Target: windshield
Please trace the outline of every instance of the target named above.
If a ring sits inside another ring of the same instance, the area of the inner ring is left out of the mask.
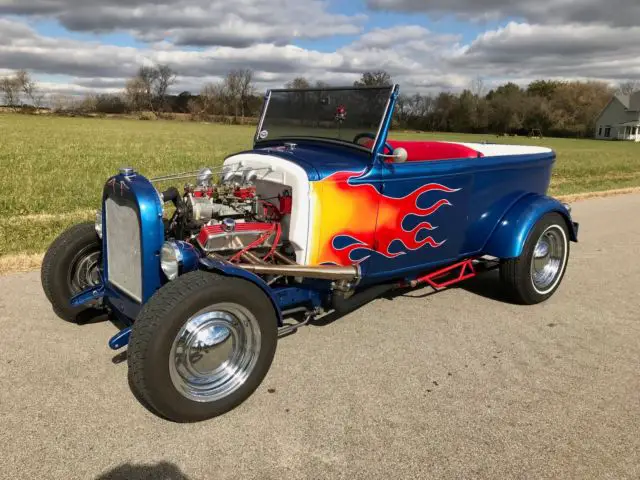
[[[393,87],[361,88],[341,88],[290,90],[272,90],[264,113],[258,127],[256,142],[301,137],[312,137],[354,143],[359,134],[370,134],[359,139],[358,144],[370,150],[373,148],[373,139],[377,136],[381,123],[384,118],[388,103]]]

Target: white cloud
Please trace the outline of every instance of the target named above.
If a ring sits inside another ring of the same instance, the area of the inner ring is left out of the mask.
[[[43,36],[21,21],[0,18],[0,66],[5,69],[27,68],[48,83],[47,88],[53,91],[57,89],[50,75],[63,75],[61,90],[79,93],[116,91],[123,88],[127,77],[133,76],[140,65],[150,63],[169,63],[179,74],[175,92],[186,90],[197,93],[205,83],[219,80],[230,70],[236,68],[250,68],[254,70],[258,91],[281,86],[298,75],[336,85],[352,84],[364,71],[386,69],[400,85],[403,92],[457,90],[468,87],[474,77],[481,76],[489,87],[498,82],[511,81],[523,83],[539,78],[585,79],[590,78],[611,81],[640,77],[640,60],[635,47],[640,40],[640,27],[619,27],[573,24],[552,26],[512,22],[501,28],[486,32],[465,45],[459,36],[438,34],[420,26],[405,25],[373,30],[359,36],[351,43],[330,53],[276,42],[259,42],[247,47],[215,46],[194,50],[165,41],[150,43],[144,48],[127,47]]]
[[[133,48],[42,36],[19,22],[0,19],[0,30],[15,32],[10,38],[0,46],[0,64],[11,69],[25,68],[41,74],[55,74],[75,77],[72,82],[82,88],[93,88],[97,91],[109,91],[124,85],[126,78],[134,74],[142,63],[167,63],[179,73],[179,82],[174,89],[198,91],[204,83],[221,79],[231,68],[249,68],[255,70],[255,77],[259,88],[279,86],[300,75],[334,84],[351,84],[366,70],[386,69],[400,82],[406,79],[405,87],[434,88],[460,85],[460,79],[443,71],[436,66],[441,63],[442,48],[452,37],[440,36],[420,27],[380,29],[367,33],[351,44],[330,53],[301,48],[296,46],[262,43],[247,47],[212,47],[201,50],[186,50],[168,43],[157,44],[152,48]]]
[[[557,26],[535,25],[513,22],[502,28],[482,34],[469,45],[459,49],[449,62],[452,68],[469,72],[474,71],[487,75],[497,71],[504,77],[544,78],[549,77],[576,78],[590,78],[613,80],[640,77],[640,58],[637,54],[637,46],[640,42],[640,27],[614,28],[603,25],[565,25]]]
[[[541,24],[596,23],[617,26],[633,26],[640,23],[640,2],[636,0],[367,0],[368,6],[373,9],[409,12],[422,12],[430,14],[453,14],[463,19],[484,20],[503,19],[513,17],[519,17],[533,23]]]
[[[203,0],[130,0],[15,0],[0,4],[0,14],[28,15],[43,15],[56,19],[69,30],[95,32],[126,31],[144,41],[155,41],[167,39],[178,45],[192,45],[199,46],[222,45],[241,47],[259,43],[285,44],[296,38],[310,39],[338,35],[349,35],[361,33],[366,16],[334,14],[327,11],[325,2],[321,0],[280,0],[270,1],[248,0],[221,1]]]

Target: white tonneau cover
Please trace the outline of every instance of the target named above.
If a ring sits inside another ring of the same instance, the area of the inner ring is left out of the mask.
[[[442,142],[445,143],[453,143],[465,146],[481,153],[486,157],[506,156],[515,155],[547,154],[552,153],[551,149],[544,147],[512,145],[474,143],[452,142]]]

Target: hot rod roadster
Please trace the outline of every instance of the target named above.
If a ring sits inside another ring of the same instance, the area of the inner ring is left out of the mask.
[[[577,241],[578,228],[567,206],[546,195],[555,158],[554,151],[540,147],[424,141],[398,141],[387,138],[399,88],[395,87],[272,90],[267,93],[252,149],[226,157],[221,167],[149,179],[132,168],[123,168],[105,183],[96,222],[78,224],[56,238],[45,257],[41,273],[44,290],[58,316],[72,322],[89,312],[106,313],[125,327],[108,342],[113,350],[128,346],[127,357],[131,389],[138,399],[159,416],[175,421],[197,421],[223,414],[243,402],[261,383],[272,363],[279,337],[327,312],[346,313],[389,291],[425,284],[440,290],[491,268],[498,268],[504,289],[520,304],[534,304],[547,300],[558,289],[566,269],[571,241]]]

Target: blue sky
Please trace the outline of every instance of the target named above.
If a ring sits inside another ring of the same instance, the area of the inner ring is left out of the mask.
[[[346,1],[332,0],[328,5],[328,11],[338,14],[350,15],[367,14],[367,19],[363,26],[365,32],[378,28],[386,28],[407,25],[417,25],[422,26],[436,33],[459,35],[463,42],[468,43],[485,31],[498,28],[515,19],[507,17],[498,21],[466,21],[457,19],[452,15],[440,15],[433,17],[426,14],[410,14],[397,12],[379,11],[373,11],[367,8],[364,1],[360,0]],[[67,30],[57,21],[50,19],[30,21],[38,33],[48,37],[67,38],[84,41],[97,41],[122,46],[144,47],[144,42],[137,41],[133,36],[125,32],[96,33],[92,32],[79,32]],[[356,40],[360,35],[336,35],[312,40],[304,39],[292,39],[292,44],[305,48],[326,52],[331,52]]]
[[[28,69],[51,92],[79,94],[119,90],[141,64],[168,63],[179,73],[175,89],[199,90],[204,84],[219,81],[231,68],[252,68],[258,89],[280,86],[298,75],[335,84],[349,84],[367,70],[386,69],[407,92],[460,91],[479,78],[488,86],[507,81],[525,84],[536,78],[593,79],[613,83],[640,78],[640,59],[634,46],[640,42],[640,3],[635,0],[575,0],[567,3],[554,0],[327,0],[236,0],[232,2],[213,0],[35,0],[0,2],[0,31],[7,33],[0,40],[0,76],[20,68]]]
[[[90,42],[97,41],[101,43],[127,47],[131,47],[144,48],[145,44],[137,40],[131,35],[125,32],[113,32],[105,33],[85,32],[71,31],[63,27],[58,21],[51,19],[33,20],[29,22],[39,34],[46,37],[59,38],[66,38],[81,41]]]

